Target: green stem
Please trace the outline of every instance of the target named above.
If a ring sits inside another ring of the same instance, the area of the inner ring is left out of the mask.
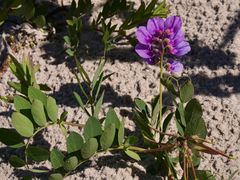
[[[161,54],[160,60],[159,64],[161,65],[159,66],[160,70],[160,81],[159,96],[159,120],[157,128],[160,128],[160,132],[162,129],[162,105],[163,107],[162,101],[163,97],[162,96],[163,89],[162,85],[161,80],[163,76],[163,64],[164,50],[163,51]]]
[[[65,122],[63,123],[69,126],[75,126],[81,128],[85,127],[84,126],[84,124],[80,124],[69,122]]]
[[[54,124],[49,124],[36,130],[33,135],[29,138],[26,144],[25,151],[24,152],[25,156],[25,160],[27,169],[29,169],[28,162],[28,156],[27,151],[30,144],[30,142],[35,136],[36,135],[41,131],[46,128],[47,128],[51,125],[52,125]]]

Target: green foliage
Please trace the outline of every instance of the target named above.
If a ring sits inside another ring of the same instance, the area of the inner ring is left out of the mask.
[[[116,113],[113,108],[109,108],[109,109],[106,116],[105,123],[105,127],[110,124],[114,124],[117,129],[119,129],[120,125],[120,121]]]
[[[26,56],[20,63],[14,56],[10,55],[11,60],[10,69],[17,79],[17,82],[7,82],[17,92],[12,99],[0,97],[7,102],[13,102],[16,112],[12,112],[11,121],[14,129],[0,128],[0,142],[12,148],[17,148],[20,156],[12,155],[9,161],[12,166],[25,168],[32,173],[53,173],[48,177],[55,180],[62,179],[94,155],[106,151],[121,151],[134,160],[140,161],[140,153],[150,154],[153,158],[154,171],[170,179],[178,179],[175,165],[181,164],[184,178],[195,179],[215,179],[209,171],[198,170],[201,158],[200,153],[219,154],[229,158],[227,155],[206,145],[206,139],[207,131],[203,116],[201,104],[194,97],[194,88],[190,78],[176,78],[171,76],[162,78],[161,82],[172,99],[170,107],[160,107],[160,96],[156,96],[151,102],[145,102],[139,98],[134,99],[133,118],[140,130],[142,137],[140,144],[136,136],[129,136],[125,138],[124,125],[112,107],[107,112],[106,116],[100,117],[105,95],[102,84],[113,73],[105,75],[104,69],[106,53],[115,48],[119,41],[124,39],[134,46],[133,34],[128,34],[128,30],[145,23],[150,17],[166,17],[169,12],[169,8],[164,1],[151,0],[148,4],[142,2],[138,9],[134,9],[134,2],[129,2],[125,0],[107,0],[98,16],[91,23],[90,27],[84,27],[83,17],[90,14],[93,6],[90,0],[80,0],[71,2],[66,21],[68,33],[64,38],[67,47],[66,51],[70,57],[74,59],[76,63],[75,75],[79,85],[80,93],[74,92],[73,93],[80,107],[88,117],[85,124],[73,123],[67,121],[68,112],[64,111],[59,117],[59,110],[55,99],[44,92],[51,89],[46,85],[37,83],[35,74],[38,69]],[[104,59],[100,59],[99,63],[93,76],[88,74],[78,59],[81,39],[81,32],[87,29],[96,31],[101,35],[104,48]],[[41,27],[46,24],[45,14],[41,13],[35,1],[25,0],[12,0],[4,2],[1,8],[0,24],[12,14],[20,16],[28,21],[32,22]],[[59,128],[66,139],[67,152],[60,151],[55,148],[51,151],[35,144],[35,136],[50,126],[54,126]],[[28,165],[34,163],[50,160],[53,169],[30,169]],[[83,129],[83,136],[76,132],[69,132],[67,126],[75,126]],[[111,21],[115,15],[123,18],[123,23],[115,24]],[[177,128],[174,134],[169,133],[169,126],[173,121]],[[178,151],[179,157],[174,157],[171,151]],[[163,116],[163,123],[158,119]],[[139,143],[142,147],[137,147]]]
[[[75,132],[71,132],[68,137],[67,140],[67,150],[69,154],[73,152],[79,151],[82,148],[83,144],[83,140],[82,136]]]
[[[25,161],[18,157],[19,156],[13,155],[12,155],[9,160],[10,164],[14,167],[23,167],[25,165]]]
[[[58,173],[54,173],[50,175],[48,179],[49,180],[62,180],[63,178],[62,174]]]
[[[50,97],[47,98],[47,103],[46,108],[48,117],[49,117],[52,122],[57,122],[58,118],[58,107],[56,103],[56,100],[54,98]]]
[[[101,146],[103,150],[107,150],[110,146],[111,147],[112,144],[114,140],[116,128],[115,130],[115,124],[111,123],[106,125],[105,124],[105,128],[104,131],[101,136],[100,141]]]
[[[73,157],[70,157],[66,160],[64,164],[64,168],[67,172],[72,171],[78,166],[78,158],[75,156],[71,156]]]
[[[63,167],[64,163],[64,156],[61,152],[56,149],[53,149],[50,154],[50,160],[53,168],[56,169]]]
[[[140,161],[141,159],[139,155],[133,151],[132,151],[128,149],[127,149],[124,151],[126,154],[127,155],[133,159],[137,161]]]
[[[192,82],[189,80],[183,84],[180,88],[180,98],[183,103],[187,102],[191,100],[194,93],[194,88]]]
[[[122,121],[121,121],[120,125],[118,129],[118,143],[120,147],[123,143],[124,139],[124,125]]]
[[[215,180],[215,177],[212,175],[210,171],[198,170],[196,170],[196,176],[198,180]],[[191,171],[189,171],[189,179],[194,179],[194,177]]]
[[[20,112],[20,110],[29,109],[31,109],[31,104],[28,100],[21,96],[18,95],[14,97],[14,104],[16,111]]]
[[[48,160],[49,156],[49,151],[46,149],[41,147],[31,146],[29,147],[28,147],[27,151],[28,157],[35,161],[39,162],[43,161]]]
[[[98,136],[102,134],[102,128],[100,123],[99,120],[94,117],[90,117],[87,121],[84,127],[84,132],[83,134],[86,140],[89,140],[87,139],[92,138]]]
[[[96,139],[95,138],[91,138],[89,139],[88,139],[81,150],[81,155],[84,159],[88,159],[95,154],[98,148],[98,143]]]
[[[40,100],[36,99],[34,99],[32,103],[32,107],[31,110],[34,121],[40,126],[45,126],[47,122],[46,116],[45,113],[43,104]]]
[[[30,119],[29,119],[25,116],[18,112],[14,112],[12,115],[12,124],[15,129],[16,129],[19,134],[25,137],[30,137],[32,136],[34,132],[34,128],[32,123]]]
[[[47,96],[40,90],[34,87],[30,86],[28,89],[28,96],[30,101],[32,102],[36,99],[42,102],[42,103],[45,107],[47,104]]]
[[[41,8],[41,5],[34,2],[36,1],[29,0],[10,0],[6,1],[3,1],[3,3],[0,9],[3,12],[0,17],[0,25],[4,23],[8,18],[8,16],[17,16],[21,18],[22,18],[22,20],[30,21],[34,24],[39,27],[43,27],[46,23],[45,15],[46,15],[43,10],[40,13],[39,9]],[[44,7],[45,9],[48,7]]]
[[[1,142],[6,145],[12,148],[19,148],[25,146],[23,139],[16,131],[13,130],[15,129],[10,129],[0,128],[0,142]]]

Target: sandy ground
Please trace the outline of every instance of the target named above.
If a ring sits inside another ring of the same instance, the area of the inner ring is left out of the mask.
[[[185,65],[185,73],[189,75],[193,80],[196,90],[196,97],[202,104],[204,111],[204,118],[207,124],[208,132],[208,137],[214,141],[214,146],[233,156],[240,158],[240,44],[240,0],[173,0],[168,3],[172,4],[171,13],[180,15],[183,19],[186,35],[191,44],[192,51],[181,60]],[[128,134],[133,134],[136,130],[135,126],[131,119],[131,109],[133,106],[133,98],[138,97],[149,100],[158,93],[158,82],[159,72],[157,67],[147,65],[140,60],[129,47],[120,47],[109,54],[109,60],[105,68],[107,72],[116,72],[105,84],[106,94],[103,113],[104,115],[108,106],[112,105],[115,109],[126,121],[125,126],[127,130]],[[71,93],[74,90],[78,91],[77,83],[72,72],[74,65],[70,60],[65,57],[60,38],[63,34],[58,34],[46,41],[45,33],[39,30],[33,30],[26,25],[14,31],[22,39],[31,37],[36,40],[34,45],[30,48],[27,43],[23,48],[17,48],[16,56],[21,57],[23,52],[29,53],[35,63],[40,65],[40,71],[37,75],[37,78],[40,83],[46,83],[53,89],[49,94],[55,97],[61,110],[67,110],[69,113],[69,121],[85,122],[86,118],[79,109],[75,100]],[[154,177],[146,174],[144,164],[131,161],[125,156],[121,154],[113,156],[110,154],[103,154],[102,156],[94,158],[79,168],[74,175],[68,177],[67,179],[157,179],[160,177]],[[203,160],[199,169],[208,169],[216,175],[217,179],[226,179],[236,171],[238,171],[233,179],[240,179],[240,160],[229,160],[220,156],[203,155]],[[98,35],[85,32],[82,38],[82,54],[83,65],[91,75],[95,71],[97,61],[102,54],[102,47],[100,39]],[[16,171],[7,163],[10,154],[16,152],[0,144],[0,175],[1,179],[15,179],[25,172],[20,170]],[[43,135],[44,139],[39,136],[39,141],[44,145],[52,147],[58,147],[64,150],[64,140],[57,128],[49,128]],[[13,107],[0,102],[0,127],[10,127],[10,112]],[[12,94],[12,92],[7,85],[7,81],[14,79],[8,70],[0,81],[0,95]],[[28,32],[27,36],[24,32]],[[32,33],[35,35],[28,35]]]

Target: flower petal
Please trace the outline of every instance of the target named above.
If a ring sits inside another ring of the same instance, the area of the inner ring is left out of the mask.
[[[137,44],[135,48],[135,50],[138,55],[143,58],[150,58],[154,55],[153,54],[151,51],[149,46],[142,44]]]
[[[174,45],[173,43],[174,46],[178,44],[183,41],[184,41],[185,36],[184,38],[184,32],[181,30],[179,30],[175,35],[174,33],[174,38],[173,36],[172,41],[174,41]]]
[[[148,58],[150,59],[145,59],[145,60],[148,64],[152,65],[156,64],[156,62],[155,58]]]
[[[164,20],[158,17],[154,17],[156,18],[152,18],[148,20],[147,24],[147,28],[148,32],[152,35],[155,35],[156,33],[156,32],[165,30],[164,29]]]
[[[177,61],[173,60],[169,60],[168,63],[169,67],[168,70],[172,73],[182,73],[184,68],[183,69],[183,64]]]
[[[168,17],[165,21],[164,25],[165,27],[165,31],[166,29],[170,29],[174,32],[172,33],[176,33],[181,29],[182,23],[182,21],[180,17],[176,16],[172,16]]]
[[[151,42],[152,35],[151,37],[151,35],[147,30],[145,26],[141,26],[137,29],[136,34],[136,36],[138,40],[141,44],[149,45]]]
[[[191,49],[191,48],[188,42],[184,41],[182,41],[182,42],[178,44],[178,45],[174,47],[175,51],[173,54],[177,56],[181,56],[187,54]]]

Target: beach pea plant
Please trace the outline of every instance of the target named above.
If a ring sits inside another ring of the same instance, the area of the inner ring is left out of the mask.
[[[124,125],[122,121],[115,112],[113,108],[110,107],[105,117],[98,117],[103,103],[104,93],[101,86],[102,82],[111,75],[104,75],[103,70],[103,62],[101,60],[92,80],[88,75],[79,62],[76,63],[80,74],[76,73],[76,77],[80,76],[87,86],[88,90],[84,89],[79,82],[80,88],[81,96],[74,91],[74,95],[83,111],[88,117],[85,124],[69,122],[67,119],[68,112],[65,111],[60,114],[56,101],[54,98],[45,93],[51,89],[46,85],[38,84],[35,77],[35,73],[38,68],[32,64],[32,63],[26,56],[20,64],[12,54],[10,67],[12,72],[18,80],[17,82],[8,82],[9,86],[13,88],[17,93],[12,96],[0,97],[5,102],[14,104],[14,111],[11,116],[11,122],[12,128],[0,128],[0,142],[17,151],[10,156],[9,162],[13,167],[27,170],[25,178],[30,178],[35,174],[49,175],[49,179],[62,179],[73,171],[84,162],[89,160],[93,156],[99,153],[109,151],[122,151],[130,156],[138,159],[138,155],[133,151],[143,151],[144,149],[133,145],[131,137],[127,138],[124,134]],[[45,132],[47,134],[46,129],[51,126],[58,127],[66,139],[66,147],[67,151],[62,151],[54,147],[46,147],[38,143],[35,137]],[[79,132],[73,131],[68,131],[68,126],[75,126],[79,128]],[[39,164],[50,160],[51,168],[44,167]]]
[[[145,163],[144,159],[149,158],[153,159],[150,164],[146,164],[147,173],[155,174],[167,179],[202,179],[211,180],[216,178],[209,171],[198,169],[201,159],[201,153],[225,156],[227,158],[232,158],[223,152],[212,147],[212,142],[206,139],[207,129],[203,117],[203,110],[200,103],[194,96],[194,88],[190,78],[186,76],[180,76],[184,69],[179,59],[183,55],[187,54],[191,49],[189,44],[185,39],[182,29],[182,21],[180,17],[176,16],[161,18],[160,14],[156,15],[146,13],[149,9],[153,10],[156,6],[150,3],[146,8],[144,4],[140,6],[139,15],[135,12],[122,28],[132,28],[137,26],[135,52],[150,65],[158,65],[160,74],[159,79],[159,95],[153,98],[152,102],[146,102],[139,98],[134,98],[133,119],[140,130],[142,139],[132,136],[127,136],[124,131],[124,123],[111,106],[108,108],[105,116],[100,114],[104,100],[104,89],[103,82],[113,74],[105,74],[104,67],[106,61],[105,56],[100,60],[95,72],[91,77],[78,59],[79,35],[82,25],[80,16],[68,21],[69,28],[69,34],[76,34],[75,39],[65,37],[65,41],[69,43],[68,55],[75,60],[76,66],[74,73],[79,85],[79,92],[73,92],[80,109],[87,117],[84,124],[79,123],[79,119],[75,119],[73,123],[69,121],[67,110],[61,113],[56,101],[49,93],[51,89],[45,84],[39,84],[35,76],[38,69],[27,56],[20,61],[10,54],[10,68],[17,81],[11,81],[7,84],[16,91],[14,95],[0,98],[3,102],[13,104],[13,111],[11,115],[11,128],[0,128],[0,142],[13,149],[9,162],[13,167],[25,170],[26,174],[24,178],[30,179],[39,174],[46,178],[53,180],[63,179],[77,170],[83,163],[100,154],[108,151],[114,153],[122,152],[131,158]],[[65,151],[56,147],[47,147],[38,142],[36,137],[48,131],[50,126],[57,127],[66,139]],[[102,40],[104,44],[104,56],[111,48],[110,34],[114,31],[114,25],[106,24],[102,21],[101,26],[104,30]],[[104,9],[95,22],[97,25],[102,17],[107,18],[112,17],[112,13],[119,12],[115,9]],[[163,90],[171,97],[171,103],[163,104]],[[120,1],[108,1],[107,7],[117,8],[115,3]],[[146,21],[138,21],[143,12],[148,15]],[[75,13],[84,12],[81,6],[71,5],[79,10]],[[78,131],[71,131],[72,126],[78,127]],[[87,5],[90,1],[80,1]],[[120,2],[123,8],[125,1]],[[45,166],[44,162],[52,164]]]
[[[138,42],[135,48],[136,53],[146,61],[149,65],[159,65],[160,75],[159,81],[160,86],[159,91],[159,95],[153,99],[151,103],[147,103],[137,97],[134,102],[135,106],[133,110],[134,114],[134,122],[140,127],[145,146],[154,152],[155,159],[149,167],[149,172],[156,173],[161,172],[163,176],[167,176],[171,179],[178,179],[179,177],[175,169],[176,164],[180,164],[183,172],[182,179],[215,179],[213,175],[208,171],[198,170],[201,159],[201,152],[212,154],[222,155],[228,158],[232,158],[220,151],[210,147],[211,142],[206,140],[207,130],[203,117],[203,111],[201,105],[198,100],[193,97],[194,93],[194,88],[190,78],[181,76],[183,70],[183,66],[178,58],[188,53],[191,49],[189,44],[185,39],[182,29],[182,21],[180,17],[176,16],[171,16],[164,19],[158,17],[152,18],[147,21],[146,26],[141,26],[137,28],[136,35]],[[163,86],[171,98],[171,101],[169,106],[163,104]],[[175,123],[175,127],[169,125]]]

